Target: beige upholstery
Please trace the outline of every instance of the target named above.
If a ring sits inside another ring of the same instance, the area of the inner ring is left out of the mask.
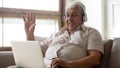
[[[120,68],[120,38],[116,38],[115,40],[114,38],[113,46],[111,51],[110,60],[109,58],[110,62],[109,60],[109,66],[108,64],[109,68]]]
[[[99,66],[95,68],[108,68],[108,66],[110,55],[111,50],[113,42],[113,40],[109,39],[110,40],[105,40],[104,43],[104,55],[102,55],[101,62]]]
[[[12,65],[16,65],[15,64],[12,51],[0,51],[0,68],[5,68]]]

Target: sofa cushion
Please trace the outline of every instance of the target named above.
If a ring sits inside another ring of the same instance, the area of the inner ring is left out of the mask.
[[[15,65],[14,59],[12,51],[0,51],[0,68],[5,68],[12,65]]]
[[[113,45],[111,52],[110,59],[109,68],[120,68],[120,38],[116,38],[115,40],[114,38]]]
[[[101,62],[99,66],[95,67],[98,68],[107,68],[108,67],[109,57],[110,59],[110,54],[113,42],[113,40],[109,39],[110,40],[105,40],[104,43],[104,53],[101,58]]]

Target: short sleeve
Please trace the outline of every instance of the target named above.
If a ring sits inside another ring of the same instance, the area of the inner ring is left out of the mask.
[[[102,52],[100,53],[104,53],[104,51],[103,47],[104,49],[103,45],[103,41],[101,36],[99,32],[95,29],[91,28],[89,31],[88,36],[88,48],[86,49],[91,50],[96,50]]]

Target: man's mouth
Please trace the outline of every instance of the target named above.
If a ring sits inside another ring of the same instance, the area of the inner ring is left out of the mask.
[[[72,22],[68,22],[68,24],[75,24]]]

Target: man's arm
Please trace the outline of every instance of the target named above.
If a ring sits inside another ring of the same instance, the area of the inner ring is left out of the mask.
[[[60,58],[54,58],[51,64],[51,68],[53,68],[61,66],[63,68],[92,68],[96,65],[100,64],[101,53],[98,51],[93,50],[89,50],[88,52],[88,56],[85,57],[81,59],[73,60],[69,61],[65,61]]]
[[[100,64],[101,53],[98,51],[93,50],[89,50],[88,52],[88,56],[85,57],[81,59],[68,61],[69,65],[67,65],[71,68],[87,68],[92,67],[96,65]]]
[[[26,35],[27,40],[35,40],[34,34],[35,24],[35,17],[32,13],[28,12],[29,13],[25,13],[27,14],[23,16],[24,24]]]

